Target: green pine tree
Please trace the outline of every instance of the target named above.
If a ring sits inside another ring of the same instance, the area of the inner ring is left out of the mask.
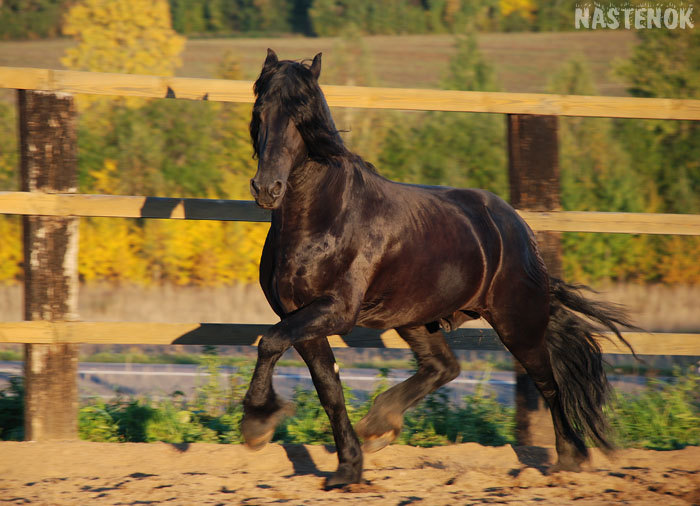
[[[413,120],[396,125],[389,134],[381,156],[380,171],[390,177],[407,182],[465,187],[476,187],[488,189],[507,198],[507,184],[505,130],[505,123],[500,115],[491,115],[475,113],[457,113],[431,112],[416,115]],[[460,90],[483,91],[498,91],[495,75],[491,67],[478,50],[474,36],[456,38],[457,51],[450,62],[448,71],[442,81],[442,88]]]
[[[596,211],[644,212],[643,190],[644,182],[633,169],[628,155],[614,137],[612,120],[605,118],[560,117],[559,122],[560,162],[562,189],[562,202],[564,210]],[[603,279],[624,279],[644,275],[641,264],[646,261],[649,237],[637,237],[621,234],[580,234],[563,235],[564,253],[563,264],[567,278],[587,282]],[[548,88],[549,93],[573,95],[598,95],[586,57],[578,55],[566,61],[551,79]]]

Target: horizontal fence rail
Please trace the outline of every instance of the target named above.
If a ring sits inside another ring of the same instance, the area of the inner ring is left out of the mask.
[[[97,322],[69,322],[24,321],[0,323],[0,343],[56,344],[60,343],[182,345],[258,345],[261,335],[271,326],[263,324],[184,323]],[[700,334],[624,332],[624,337],[631,344],[638,355],[686,355],[694,356],[700,354]],[[358,327],[346,336],[329,336],[330,345],[335,348],[383,348],[408,349],[406,342],[393,330],[382,331]],[[506,350],[494,330],[487,328],[460,328],[446,335],[451,347],[455,349],[478,350]],[[603,352],[613,354],[631,354],[630,350],[609,332],[603,332],[600,344]]]
[[[0,214],[37,215],[75,217],[108,217],[234,221],[270,222],[270,212],[257,206],[254,201],[159,197],[103,195],[81,194],[54,194],[34,192],[0,192]]]
[[[34,321],[0,322],[0,343],[25,343],[25,437],[35,440],[77,438],[77,360],[79,343],[112,344],[257,345],[269,326],[262,324],[98,322],[73,322],[77,290],[77,221],[66,217],[109,217],[269,222],[270,214],[249,201],[68,194],[75,184],[63,186],[63,182],[75,180],[75,105],[71,94],[89,94],[252,103],[252,82],[100,73],[26,68],[0,67],[0,88],[18,89],[21,188],[30,192],[0,192],[0,214],[24,214],[24,239],[25,263],[25,319]],[[700,120],[700,100],[578,96],[415,89],[371,88],[348,86],[322,86],[329,105],[338,107],[499,113],[508,115],[509,171],[512,195],[517,193],[521,216],[546,239],[549,231],[700,235],[700,216],[690,215],[532,211],[536,209],[559,209],[558,149],[556,116],[604,117],[676,120]],[[700,355],[700,334],[625,332],[624,336],[638,355]],[[409,348],[393,329],[385,332],[356,327],[348,336],[328,336],[332,347]],[[524,370],[516,364],[518,444],[533,444],[530,413],[540,402],[531,403],[526,392],[535,393],[534,383],[525,380]],[[505,349],[492,328],[462,328],[446,335],[454,349],[499,350]],[[632,351],[607,332],[600,341],[603,353],[628,354]],[[42,216],[55,216],[50,221],[60,224],[48,233]],[[540,202],[520,198],[529,192]],[[63,142],[61,153],[54,148],[56,140]],[[559,253],[550,247],[549,252],[556,261]],[[532,155],[544,149],[546,157]]]
[[[592,212],[567,211],[539,212],[516,210],[533,230],[542,231],[614,233],[638,234],[700,235],[700,215],[693,215],[653,213]]]
[[[326,85],[322,87],[330,106],[378,109],[422,110],[593,117],[690,120],[700,120],[700,100],[649,98],[557,95],[526,93],[481,92]],[[246,81],[167,77],[11,67],[0,67],[0,88],[38,90],[76,94],[91,94],[156,98],[174,98],[249,103],[253,102],[252,82]]]
[[[236,221],[270,222],[270,212],[258,207],[253,201],[127,196],[77,194],[55,194],[32,192],[0,192],[0,214],[36,215],[74,217],[106,217],[139,218]],[[562,211],[549,212],[517,211],[534,230],[543,231],[694,235],[700,235],[700,215],[657,214],[653,213],[581,212]]]

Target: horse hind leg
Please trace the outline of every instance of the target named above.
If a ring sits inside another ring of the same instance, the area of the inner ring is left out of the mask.
[[[581,463],[587,459],[588,451],[581,435],[570,423],[563,406],[560,389],[556,381],[550,357],[547,340],[547,323],[537,322],[532,319],[524,318],[518,321],[508,322],[490,321],[506,346],[525,369],[544,398],[550,410],[554,426],[558,463],[549,470],[553,472],[558,470],[579,471]],[[574,377],[570,381],[577,381]]]
[[[556,464],[550,468],[550,472],[555,472],[560,470],[573,471],[580,471],[582,463],[588,459],[588,450],[581,435],[571,424],[563,406],[561,392],[555,378],[546,345],[535,349],[529,354],[516,356],[532,379],[548,405],[553,422],[558,460]]]
[[[355,431],[364,441],[363,450],[368,453],[378,451],[392,442],[399,434],[403,424],[403,416],[405,411],[416,404],[425,396],[453,379],[459,374],[460,368],[458,361],[447,344],[442,333],[437,328],[432,332],[425,326],[396,328],[400,336],[409,344],[418,362],[418,369],[414,375],[377,396],[372,407],[366,416],[356,424]]]

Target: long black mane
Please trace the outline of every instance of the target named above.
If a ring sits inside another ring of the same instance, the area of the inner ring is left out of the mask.
[[[348,153],[336,128],[324,97],[318,84],[305,62],[285,60],[264,67],[254,85],[254,90],[256,97],[250,125],[250,131],[255,157],[259,156],[258,136],[260,125],[260,115],[264,107],[281,108],[294,122],[306,144],[311,159],[322,160]]]

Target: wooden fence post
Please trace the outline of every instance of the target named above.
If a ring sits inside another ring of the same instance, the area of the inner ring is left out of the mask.
[[[509,175],[511,204],[518,209],[533,211],[550,211],[560,209],[560,187],[558,157],[557,116],[525,115],[508,114]],[[515,361],[516,379],[516,438],[519,445],[552,445],[554,441],[554,433],[550,415],[545,403],[531,380],[520,363]],[[550,275],[561,277],[561,251],[560,232],[537,232],[536,236],[544,260]]]
[[[18,96],[22,191],[54,193],[76,192],[76,155],[77,151],[74,102],[70,95],[35,91],[18,90]],[[25,320],[69,321],[77,319],[77,274],[78,218],[25,216],[23,220],[25,295]],[[27,344],[25,348],[25,440],[73,439],[77,437],[77,415],[78,407],[77,384],[78,344]]]

